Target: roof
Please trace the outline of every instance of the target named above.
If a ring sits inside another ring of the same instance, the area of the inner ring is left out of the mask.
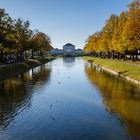
[[[66,45],[63,46],[75,46],[73,44],[69,43],[66,44]]]

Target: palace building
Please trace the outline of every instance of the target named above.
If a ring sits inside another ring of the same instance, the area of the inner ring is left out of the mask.
[[[67,43],[67,44],[63,46],[63,55],[74,55],[75,53],[75,46],[70,43]]]
[[[84,55],[84,51],[81,49],[77,49],[74,47],[76,46],[70,43],[66,43],[68,44],[64,45],[62,49],[60,49],[56,48],[52,50],[47,52],[48,55],[56,55],[57,56],[58,55],[69,56]]]

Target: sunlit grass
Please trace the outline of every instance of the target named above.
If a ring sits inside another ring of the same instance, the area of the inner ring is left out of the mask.
[[[140,64],[137,62],[126,61],[120,60],[105,59],[90,57],[84,57],[84,59],[90,61],[94,61],[92,62],[96,64],[110,69],[119,73],[123,73],[124,75],[134,79],[140,81]]]

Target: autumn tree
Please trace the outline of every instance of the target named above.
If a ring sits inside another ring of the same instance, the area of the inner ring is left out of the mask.
[[[126,50],[124,46],[123,45],[123,41],[121,37],[123,30],[127,20],[127,12],[122,12],[119,17],[118,19],[118,23],[117,21],[114,28],[114,31],[112,41],[113,50],[118,54],[118,58],[119,60],[120,54],[124,54]]]
[[[131,52],[133,57],[133,61],[134,60],[134,56],[135,52],[137,54],[138,49],[140,49],[140,2],[139,0],[135,0],[134,2],[129,5],[128,19],[125,25],[122,35],[123,45],[125,49],[126,47],[126,50]]]
[[[23,57],[23,52],[29,48],[28,41],[30,38],[32,34],[32,30],[28,27],[30,27],[30,24],[28,20],[27,21],[23,21],[23,20],[19,18],[20,19],[15,20],[14,29],[16,36],[15,35],[16,39],[16,44],[15,44],[17,51],[17,53],[20,53],[20,56]]]
[[[37,32],[33,33],[33,32],[30,28],[30,22],[27,20],[23,20],[20,18],[16,19],[12,19],[9,15],[9,14],[5,12],[5,9],[0,9],[0,62],[2,62],[5,55],[9,54],[10,56],[13,52],[15,55],[15,53],[17,54],[17,58],[21,58],[21,60],[24,59],[25,54],[31,50],[40,52],[43,58],[43,52],[50,50],[54,47],[51,46],[51,41],[49,36],[42,32]]]
[[[0,61],[4,60],[3,59],[3,54],[5,50],[9,48],[10,49],[11,49],[10,47],[14,42],[12,33],[13,25],[13,21],[11,17],[10,17],[8,13],[6,13],[4,9],[0,9]]]
[[[103,29],[101,38],[100,43],[100,50],[104,52],[108,52],[108,57],[110,57],[110,53],[113,53],[113,57],[114,55],[114,49],[111,41],[112,41],[114,31],[115,27],[115,25],[116,25],[118,21],[118,17],[116,15],[112,14],[108,20],[107,19],[106,24],[104,28]]]
[[[137,59],[137,55],[140,50],[140,1],[138,0],[134,0],[129,6],[129,10],[120,14],[120,16],[117,16],[113,14],[110,17],[106,22],[105,26],[103,28],[100,33],[100,38],[99,36],[98,41],[94,41],[96,40],[96,38],[94,34],[89,38],[87,43],[85,47],[85,50],[93,50],[101,54],[108,54],[108,58],[113,57],[111,58],[115,58],[117,54],[119,59],[120,57],[120,56],[124,58],[128,55],[132,56],[133,60],[134,60],[135,56]]]
[[[32,59],[33,57],[33,52],[35,51],[39,52],[37,53],[43,57],[43,52],[45,52],[50,50],[54,47],[51,46],[51,41],[49,36],[42,32],[40,32],[36,31],[34,35],[33,35],[31,39],[32,49]]]

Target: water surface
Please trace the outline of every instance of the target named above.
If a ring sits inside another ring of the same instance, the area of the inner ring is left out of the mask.
[[[84,61],[80,58],[61,58],[51,62],[9,79],[0,82],[0,140],[47,140],[103,140],[101,139],[110,140],[122,140],[140,139],[140,88],[130,83],[106,73]]]

